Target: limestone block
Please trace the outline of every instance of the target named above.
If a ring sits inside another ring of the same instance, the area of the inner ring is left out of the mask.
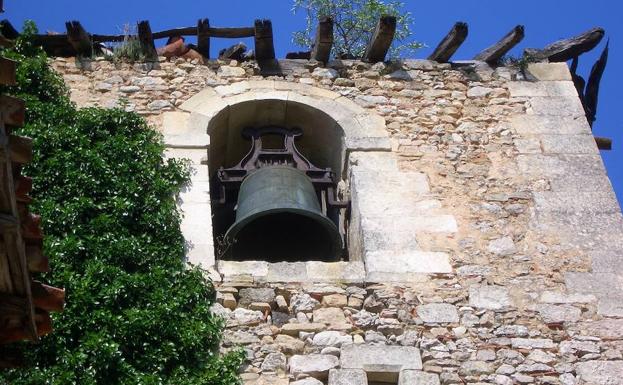
[[[561,304],[584,303],[593,303],[598,300],[594,295],[572,294],[574,293],[568,294],[550,291],[546,291],[541,294],[540,299],[539,297],[540,302],[549,303]]]
[[[620,295],[614,295],[602,298],[599,299],[597,313],[603,316],[608,317],[623,317],[623,296],[619,294]]]
[[[565,304],[567,305],[541,305],[537,308],[542,318],[545,323],[574,322],[578,321],[580,319],[581,311],[580,309],[571,305]]]
[[[189,243],[185,246],[186,252],[186,261],[191,264],[206,269],[215,266],[214,246],[210,243]]]
[[[552,349],[556,347],[555,343],[551,339],[535,338],[512,338],[511,341],[512,347],[516,349]]]
[[[424,372],[415,370],[404,370],[400,372],[399,377],[398,385],[440,385],[439,377],[437,374]]]
[[[543,153],[560,154],[600,154],[594,138],[592,135],[543,135],[541,138]]]
[[[551,191],[558,192],[572,192],[581,191],[586,192],[609,191],[613,189],[610,181],[607,175],[603,173],[597,173],[593,175],[579,175],[575,174],[565,175],[558,175],[550,178],[550,183]]]
[[[328,262],[311,261],[306,262],[307,278],[310,282],[332,282],[355,283],[363,282],[365,278],[365,268],[363,262],[359,261],[339,262]]]
[[[536,134],[582,134],[587,135],[591,134],[591,130],[585,118],[561,117],[555,117],[548,115],[533,115],[521,114],[514,115],[509,118],[511,126],[519,135]]]
[[[318,354],[311,354],[307,355],[296,355],[291,357],[289,361],[289,370],[292,375],[297,376],[303,374],[305,374],[320,380],[326,380],[329,374],[329,370],[336,368],[339,364],[338,358],[332,355]]]
[[[197,148],[171,147],[165,147],[165,158],[170,159],[189,159],[194,169],[196,166],[200,166],[202,161],[207,157],[207,149]],[[191,170],[191,174],[192,172],[195,170]]]
[[[274,289],[270,288],[244,288],[239,290],[239,305],[246,306],[254,302],[272,303],[275,299],[275,293]]]
[[[570,81],[572,80],[569,68],[566,63],[529,63],[528,65],[527,72],[531,75],[538,80],[543,81]]]
[[[529,100],[530,107],[526,110],[527,114],[538,115],[551,115],[568,117],[579,118],[586,116],[584,110],[578,97],[573,98],[569,97],[531,97]]]
[[[360,369],[332,369],[329,373],[328,385],[368,385],[368,380],[365,371]]]
[[[416,311],[418,316],[426,323],[459,323],[459,316],[456,307],[453,305],[445,303],[429,303],[431,304],[421,305],[416,307]]]
[[[587,361],[578,363],[575,367],[577,376],[583,383],[599,385],[623,385],[623,361]]]
[[[400,370],[418,370],[422,369],[422,364],[419,349],[408,346],[392,346],[370,345],[355,344],[343,346],[341,350],[340,361],[342,369],[363,369],[367,375],[368,381],[391,382],[397,383]]]
[[[268,268],[268,275],[267,280],[270,282],[305,282],[308,280],[307,275],[307,271],[305,262],[279,262],[277,263],[269,263]]]
[[[545,155],[536,154],[532,155],[517,155],[517,165],[520,172],[528,176],[541,177],[559,176],[596,175],[605,175],[605,169],[601,157],[596,155]]]
[[[211,104],[215,101],[220,101],[222,106],[226,108],[226,103],[224,103],[220,97],[213,88],[208,87],[197,93],[180,105],[179,108],[185,111],[192,112],[196,112],[211,111],[209,110],[204,110],[207,106]]]
[[[623,338],[623,319],[619,318],[605,318],[601,320],[590,322],[583,322],[578,325],[578,329],[587,334],[588,335],[610,340],[618,340]],[[612,289],[613,292],[616,289]]]
[[[179,198],[178,203],[182,205],[182,207],[186,207],[190,210],[192,206],[187,206],[193,204],[209,204],[210,200],[210,186],[209,182],[201,179],[195,180],[191,177],[190,181],[180,189]]]
[[[541,153],[541,144],[539,139],[533,137],[531,138],[518,138],[513,140],[514,145],[520,154],[524,154]]]
[[[164,135],[175,135],[186,134],[188,131],[188,121],[191,113],[180,111],[174,111],[172,112],[165,112],[161,115],[163,115],[162,131]]]
[[[294,336],[298,336],[300,332],[313,333],[322,331],[326,329],[326,325],[323,323],[289,323],[282,326],[281,332],[285,334]]]
[[[235,95],[243,93],[250,89],[248,81],[242,81],[241,82],[237,82],[227,85],[214,87],[214,91],[222,97]]]
[[[491,286],[470,287],[469,298],[469,304],[474,307],[495,310],[500,310],[512,306],[512,302],[507,288],[501,286],[497,286],[489,285]]]
[[[386,273],[395,274],[395,278],[389,281],[400,281],[400,274],[407,273],[432,274],[435,273],[452,273],[452,268],[449,261],[449,255],[442,252],[429,252],[413,250],[409,252],[404,252],[400,254],[393,254],[387,251],[369,252],[364,255],[367,273],[369,278],[371,273]]]
[[[345,148],[349,151],[391,151],[391,140],[387,137],[346,137],[345,140]]]
[[[359,152],[354,152],[349,155],[349,165],[352,170],[357,169],[361,171],[398,171],[398,164],[396,154],[389,152],[371,152],[357,151]]]
[[[533,193],[537,213],[542,212],[569,213],[581,212],[594,213],[616,213],[621,212],[615,194],[611,191],[591,192],[552,192],[546,191]]]
[[[578,97],[577,91],[572,81],[557,81],[539,82],[517,81],[507,83],[511,97]]]
[[[261,282],[266,280],[268,273],[268,262],[262,261],[230,261],[218,260],[217,270],[224,276],[225,281],[235,281],[243,278],[246,281],[257,281]]]

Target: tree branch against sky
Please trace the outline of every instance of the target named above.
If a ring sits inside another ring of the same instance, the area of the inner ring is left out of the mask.
[[[313,43],[315,31],[319,18],[328,16],[334,20],[334,43],[332,49],[333,57],[361,57],[365,50],[380,17],[384,15],[397,16],[397,27],[394,40],[389,53],[391,57],[413,56],[415,50],[424,46],[412,38],[413,17],[411,13],[404,10],[404,3],[392,0],[388,1],[374,0],[294,0],[292,12],[304,11],[306,15],[306,29],[293,33],[293,42],[301,47],[310,48]]]

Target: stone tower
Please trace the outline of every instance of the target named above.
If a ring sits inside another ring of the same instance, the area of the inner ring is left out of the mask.
[[[334,61],[323,67],[314,62],[290,60],[284,76],[260,77],[257,62],[213,61],[206,65],[182,59],[130,65],[97,60],[87,63],[57,57],[52,64],[63,75],[78,106],[116,106],[123,98],[125,107],[144,116],[164,134],[169,156],[191,159],[193,179],[179,196],[189,261],[207,269],[218,288],[218,304],[213,308],[228,320],[222,349],[243,345],[249,358],[242,374],[245,384],[322,385],[381,383],[407,384],[516,383],[565,384],[623,384],[623,219],[566,63],[535,63],[522,70],[510,67],[492,68],[481,62],[453,64],[421,60],[371,64],[358,61]],[[336,262],[303,261],[285,262],[220,260],[213,232],[210,179],[219,167],[233,165],[248,144],[239,138],[242,128],[269,124],[303,129],[306,155],[321,166],[330,166],[339,178],[341,193],[352,202],[343,235],[348,242],[348,257]]]

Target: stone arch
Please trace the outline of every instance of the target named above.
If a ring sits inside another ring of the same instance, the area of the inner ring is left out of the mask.
[[[221,165],[228,167],[236,163],[248,149],[248,144],[241,139],[240,132],[245,127],[273,124],[288,127],[298,127],[303,129],[304,135],[299,145],[301,149],[312,161],[321,167],[331,167],[338,176],[345,176],[345,164],[348,154],[353,151],[390,151],[391,147],[384,118],[364,109],[349,99],[334,92],[304,84],[281,81],[261,80],[259,81],[244,81],[225,86],[204,89],[181,105],[181,109],[189,112],[186,136],[196,138],[205,132],[209,136],[208,159],[210,172],[213,173]]]

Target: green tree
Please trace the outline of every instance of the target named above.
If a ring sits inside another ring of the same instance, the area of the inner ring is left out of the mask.
[[[389,53],[391,57],[398,57],[408,55],[412,55],[414,51],[423,46],[420,42],[411,40],[412,34],[413,19],[412,14],[403,10],[404,3],[393,0],[386,1],[378,0],[294,0],[293,11],[295,13],[301,10],[306,12],[306,29],[293,33],[293,40],[295,44],[307,48],[311,47],[315,34],[315,29],[320,17],[331,17],[334,22],[334,43],[332,49],[333,57],[347,57],[358,58],[362,56],[380,17],[384,15],[397,16],[397,26],[394,40]]]
[[[163,140],[140,116],[118,109],[76,108],[61,77],[49,67],[44,53],[29,42],[36,29],[33,24],[27,24],[23,35],[12,49],[3,51],[2,55],[18,61],[17,86],[0,89],[26,100],[27,124],[18,133],[34,138],[34,160],[24,172],[35,180],[33,211],[42,215],[46,251],[53,269],[43,279],[55,286],[67,288],[65,312],[52,314],[54,331],[38,344],[22,343],[26,358],[26,368],[0,372],[0,383],[21,384],[170,384],[181,385],[200,384],[231,385],[239,383],[237,371],[242,361],[242,353],[237,351],[219,357],[218,347],[224,320],[210,313],[215,291],[200,269],[186,266],[183,261],[184,241],[180,229],[180,215],[172,198],[189,176],[184,162],[163,159]]]

